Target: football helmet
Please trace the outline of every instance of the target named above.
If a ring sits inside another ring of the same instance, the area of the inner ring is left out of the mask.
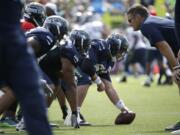
[[[61,41],[59,40],[63,39],[64,35],[65,35],[68,33],[68,29],[69,25],[67,20],[62,17],[55,15],[47,17],[43,25],[43,27],[47,29],[53,34],[56,39],[57,40]]]
[[[70,39],[71,39],[73,44],[76,48],[79,53],[82,54],[87,54],[87,53],[89,49],[91,44],[91,40],[88,34],[89,33],[84,32],[86,31],[80,30],[73,30],[70,34]]]
[[[45,9],[43,5],[39,3],[35,2],[33,2],[29,3],[25,8],[24,11],[24,15],[23,15],[25,19],[25,20],[29,21],[35,25],[36,26],[42,26],[46,16],[45,13]]]
[[[109,45],[110,53],[112,57],[113,62],[114,61],[118,61],[123,59],[126,54],[128,50],[129,44],[126,38],[123,36],[119,34],[115,33],[111,34],[110,36],[108,36],[106,40],[108,45]]]

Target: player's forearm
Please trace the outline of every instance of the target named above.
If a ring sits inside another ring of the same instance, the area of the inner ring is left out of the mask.
[[[163,54],[167,59],[172,68],[178,65],[178,63],[173,53],[171,52],[167,52],[169,51],[163,53],[165,54]]]
[[[162,54],[163,55],[167,58],[168,61],[172,68],[178,65],[178,63],[174,54],[172,50],[169,45],[165,42],[163,45],[159,45],[157,46],[160,51]]]

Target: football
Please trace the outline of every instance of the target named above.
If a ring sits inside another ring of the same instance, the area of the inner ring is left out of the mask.
[[[119,114],[116,118],[114,123],[116,124],[114,125],[127,124],[131,124],[135,118],[136,116],[137,115],[133,112],[123,112]]]

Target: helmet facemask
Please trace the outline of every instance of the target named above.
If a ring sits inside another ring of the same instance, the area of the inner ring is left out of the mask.
[[[115,61],[119,61],[123,59],[127,53],[129,44],[128,43],[126,38],[125,37],[118,34],[112,34],[107,38],[107,42],[109,45],[110,52],[112,59],[112,61],[117,62]]]
[[[31,22],[35,25],[38,26],[42,26],[46,16],[45,15],[45,11],[44,6],[39,3],[35,2],[33,2],[29,4],[25,7],[24,14],[24,18]]]
[[[68,22],[63,18],[59,16],[53,15],[55,16],[51,16],[46,19],[43,26],[44,27],[50,31],[54,36],[56,40],[61,41],[68,32]]]
[[[82,55],[87,55],[88,51],[90,47],[90,39],[89,35],[85,32],[81,30],[74,30],[70,35],[70,39],[72,40],[73,44],[76,48],[78,52]]]

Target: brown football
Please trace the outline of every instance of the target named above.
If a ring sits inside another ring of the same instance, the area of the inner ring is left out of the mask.
[[[131,124],[134,120],[136,116],[137,115],[133,112],[124,112],[120,113],[116,118],[115,121],[115,125],[126,124]]]

